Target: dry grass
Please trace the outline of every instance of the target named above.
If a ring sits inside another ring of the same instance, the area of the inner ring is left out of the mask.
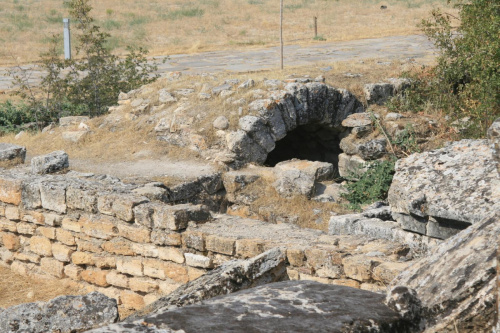
[[[60,281],[26,277],[14,273],[8,268],[0,266],[0,307],[5,308],[19,304],[40,301],[47,301],[61,295],[78,295],[82,294],[82,290],[74,286],[62,283]]]
[[[328,85],[349,90],[364,102],[363,84],[379,81],[389,77],[397,76],[412,65],[406,62],[393,61],[390,65],[384,64],[388,59],[372,59],[363,61],[352,61],[329,63],[320,63],[314,66],[290,67],[283,71],[263,71],[251,73],[223,73],[215,77],[185,76],[173,81],[162,79],[148,86],[137,97],[151,100],[153,104],[157,104],[159,89],[166,88],[170,91],[185,88],[193,88],[195,93],[173,105],[155,111],[156,115],[162,112],[172,113],[181,105],[186,106],[186,113],[193,118],[194,127],[206,140],[209,146],[223,139],[216,136],[212,126],[213,120],[220,115],[224,115],[230,120],[230,129],[235,129],[238,125],[240,105],[234,105],[221,97],[215,97],[207,101],[200,101],[197,96],[205,87],[213,87],[223,83],[227,79],[238,79],[242,82],[250,78],[254,79],[256,83],[254,88],[237,92],[231,96],[232,100],[244,99],[248,103],[254,100],[253,92],[257,89],[266,89],[263,84],[263,79],[286,79],[290,77],[303,77],[307,75],[312,78],[323,74]],[[198,158],[198,154],[192,150],[178,148],[156,140],[154,129],[158,119],[150,121],[155,114],[151,112],[129,121],[122,121],[119,126],[111,130],[109,126],[99,126],[105,121],[106,115],[96,118],[89,124],[92,134],[77,144],[61,140],[61,133],[69,129],[55,128],[52,134],[44,133],[28,133],[16,140],[13,134],[1,136],[0,142],[10,142],[26,146],[29,156],[43,154],[56,150],[64,150],[73,158],[77,159],[107,162],[142,159],[140,152],[149,151],[153,157],[168,156],[175,159]],[[248,114],[247,104],[244,104],[241,116]],[[348,72],[362,75],[358,77],[345,77]],[[125,119],[131,115],[125,112],[121,116]],[[331,70],[325,72],[321,69],[329,66]]]
[[[109,47],[122,53],[126,45],[146,46],[155,55],[198,52],[211,50],[252,48],[275,45],[279,42],[279,1],[267,0],[201,0],[197,1],[159,0],[148,1],[128,0],[91,0],[97,24],[113,36],[110,40]],[[437,6],[449,8],[445,0],[362,0],[358,1],[342,0],[285,0],[284,37],[286,43],[295,44],[321,43],[321,40],[314,40],[313,17],[318,17],[318,36],[327,41],[334,41],[419,33],[417,25],[423,18],[428,17],[431,9]],[[47,48],[47,44],[53,34],[62,31],[62,18],[68,16],[67,11],[60,0],[0,0],[0,65],[32,62],[38,59],[38,55]],[[380,5],[387,5],[387,9],[381,10]]]

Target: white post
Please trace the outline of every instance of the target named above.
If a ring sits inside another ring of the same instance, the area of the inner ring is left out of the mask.
[[[280,0],[280,67],[282,71],[284,67],[283,62],[283,0]]]
[[[63,20],[64,26],[64,49],[65,59],[67,60],[71,59],[71,48],[70,29],[70,21],[68,18],[64,18]]]

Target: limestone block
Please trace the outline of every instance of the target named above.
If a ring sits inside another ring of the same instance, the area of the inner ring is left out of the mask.
[[[368,126],[372,124],[372,120],[370,114],[366,112],[362,112],[364,113],[358,113],[352,114],[346,117],[342,122],[342,126],[352,128],[366,126]]]
[[[76,265],[93,265],[95,264],[94,255],[90,253],[77,251],[77,252],[72,253],[71,258],[71,262]]]
[[[81,279],[87,282],[98,286],[105,287],[109,286],[109,284],[106,279],[107,276],[109,271],[100,270],[94,269],[87,269],[82,272],[81,273]]]
[[[200,269],[192,267],[188,267],[188,277],[189,281],[193,281],[199,278],[204,275],[207,271],[203,269]]]
[[[32,236],[30,240],[30,250],[33,252],[42,256],[48,256],[48,257],[52,256],[52,246],[51,242],[48,238],[39,236]]]
[[[112,240],[104,242],[101,247],[107,252],[115,254],[122,255],[133,256],[137,254],[135,250],[133,248],[133,243],[128,240],[122,239],[124,238],[113,238]]]
[[[82,210],[89,213],[97,213],[97,193],[91,189],[85,187],[78,183],[69,183],[67,188],[66,195],[66,201],[68,208],[73,209],[77,209]]]
[[[183,204],[171,206],[165,205],[159,205],[155,206],[155,211],[153,216],[154,226],[155,228],[177,230],[186,229],[189,221],[204,222],[211,218],[207,208],[201,205]]]
[[[21,203],[22,193],[22,181],[19,179],[12,176],[4,175],[0,175],[0,201],[11,204],[15,205],[19,205]]]
[[[343,258],[342,262],[344,267],[344,270],[346,277],[362,282],[365,281],[372,281],[372,274],[373,270],[376,266],[377,262],[370,257],[363,255],[355,255]]]
[[[118,273],[114,271],[111,271],[107,274],[106,279],[107,283],[114,286],[123,288],[128,289],[129,285],[129,279],[130,278],[125,275]]]
[[[36,225],[29,223],[18,222],[16,225],[17,231],[19,234],[28,235],[34,235],[36,230]]]
[[[333,164],[325,162],[312,161],[294,159],[278,163],[275,167],[275,173],[283,172],[289,170],[298,170],[309,175],[313,177],[315,181],[321,182],[319,181],[331,180],[334,175],[334,168]]]
[[[411,264],[407,262],[383,262],[374,268],[372,276],[374,280],[379,281],[385,284],[385,285],[390,284],[392,280],[407,268]]]
[[[19,221],[21,217],[20,214],[19,208],[15,206],[9,206],[5,207],[5,217],[10,220],[13,221]]]
[[[77,239],[76,242],[76,246],[77,244],[78,251],[90,252],[95,253],[101,253],[102,251],[102,247],[105,242],[103,240],[95,239],[91,239],[87,240]]]
[[[45,223],[45,218],[43,213],[35,211],[24,211],[21,215],[21,220],[28,222],[33,223],[40,225],[44,225]]]
[[[21,245],[19,237],[14,234],[8,233],[3,233],[2,235],[2,239],[3,247],[11,251],[16,251],[20,249]]]
[[[0,143],[0,166],[4,165],[9,166],[17,164],[23,164],[25,160],[26,154],[26,148],[22,146],[17,145],[8,143]]]
[[[116,265],[117,269],[118,272],[135,276],[143,276],[143,264],[142,259],[126,258],[119,258],[121,259],[117,259]]]
[[[0,219],[0,230],[3,231],[13,232],[17,232],[17,224],[18,223],[3,219]]]
[[[121,223],[119,223],[115,226],[118,228],[118,235],[134,242],[141,243],[151,243],[151,231],[144,227],[139,227],[134,225],[130,225]]]
[[[189,230],[186,230],[182,235],[182,237],[183,245],[189,248],[191,248],[202,252],[205,251],[205,240],[204,235],[203,233]]]
[[[73,264],[69,264],[64,267],[64,272],[65,276],[66,276],[76,281],[82,280],[81,279],[81,273],[83,272],[83,268]]]
[[[194,267],[204,268],[208,269],[213,267],[213,263],[212,259],[205,256],[189,253],[185,253],[184,255],[186,260],[186,264],[189,266]]]
[[[66,245],[71,246],[76,245],[76,243],[74,235],[69,231],[58,228],[56,230],[56,239],[60,242]]]
[[[181,246],[182,244],[182,238],[181,234],[174,231],[161,230],[155,231],[153,230],[151,234],[151,238],[153,243],[157,245],[172,246]]]
[[[293,249],[287,249],[286,253],[287,255],[287,259],[290,264],[291,265],[297,267],[303,266],[306,259],[305,256],[304,251],[301,249],[295,249],[291,248]]]
[[[102,254],[94,255],[93,257],[95,264],[96,267],[103,269],[116,268],[116,258],[111,256]]]
[[[70,231],[76,232],[78,233],[82,231],[81,225],[76,221],[70,218],[63,218],[61,225],[62,229],[64,229]]]
[[[40,262],[40,266],[41,270],[47,274],[48,274],[57,278],[63,278],[64,276],[64,263],[55,259],[51,258],[41,258]]]
[[[143,296],[140,295],[134,292],[126,290],[122,290],[120,293],[120,299],[123,307],[130,309],[134,309],[137,310],[143,308],[145,305]]]
[[[133,250],[139,255],[143,256],[144,257],[155,257],[155,258],[159,256],[159,250],[160,250],[156,245],[150,244],[143,244],[133,243],[132,246]]]
[[[184,258],[184,254],[179,248],[169,247],[165,247],[163,248],[159,248],[158,251],[158,257],[163,260],[166,260],[181,264],[183,264],[185,260]]]
[[[59,118],[59,126],[64,127],[68,127],[73,125],[77,125],[83,122],[84,123],[88,123],[90,119],[86,116],[66,116],[68,117],[63,117]]]
[[[22,183],[22,202],[25,209],[37,209],[42,207],[41,197],[40,190],[40,179],[31,179]]]
[[[300,170],[294,169],[290,169],[288,170],[275,170],[276,180],[273,185],[277,192],[282,196],[286,198],[289,198],[300,195],[305,196],[309,198],[314,194],[315,190],[315,180],[314,176]]]
[[[133,209],[135,221],[135,224],[143,226],[149,229],[152,229],[154,224],[153,222],[154,206],[154,205],[147,203],[146,203],[135,206]]]
[[[56,259],[63,262],[70,262],[71,260],[71,255],[72,255],[74,251],[73,249],[62,244],[57,243],[53,243],[55,244],[52,244],[52,253],[55,259]]]
[[[63,217],[59,215],[51,213],[43,213],[44,217],[44,220],[45,224],[51,226],[56,227],[61,225],[62,219]],[[41,203],[40,206],[41,208]]]
[[[56,172],[65,169],[69,167],[69,162],[68,155],[63,151],[56,151],[45,155],[37,156],[33,157],[31,161],[31,169],[32,173],[37,174],[47,174]]]
[[[129,288],[134,291],[138,292],[151,293],[155,292],[158,288],[158,282],[152,279],[148,278],[140,277],[141,278],[136,277],[132,277],[129,281]]]
[[[235,252],[236,239],[230,238],[221,237],[214,235],[206,235],[206,250],[231,256],[233,256]]]
[[[19,253],[15,253],[14,256],[15,260],[17,260],[27,262],[36,263],[36,264],[40,263],[40,261],[41,257],[39,255],[29,252],[17,252]]]
[[[236,256],[243,258],[249,258],[257,256],[265,251],[265,244],[262,240],[258,239],[240,239],[236,241]]]
[[[66,183],[62,182],[42,181],[40,184],[40,190],[42,206],[45,209],[54,211],[58,213],[65,214],[67,209],[66,202]]]
[[[82,232],[92,237],[106,240],[110,239],[118,234],[118,229],[115,225],[112,220],[107,218],[103,216],[95,216],[80,216],[79,222],[82,227]]]

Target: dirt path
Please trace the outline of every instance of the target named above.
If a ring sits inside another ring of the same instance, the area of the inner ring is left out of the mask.
[[[425,36],[417,35],[397,36],[350,41],[334,42],[307,46],[287,45],[284,50],[284,66],[291,66],[312,65],[316,63],[342,61],[357,59],[361,60],[366,59],[381,58],[390,60],[395,59],[414,59],[421,62],[433,56],[434,50],[432,45]],[[278,68],[279,64],[279,47],[274,47],[257,50],[234,51],[218,51],[195,54],[182,54],[170,56],[168,60],[159,66],[159,72],[181,71],[185,73],[198,74],[208,72],[230,71],[241,72]],[[12,82],[11,78],[7,75],[8,68],[0,67],[0,91],[10,89]],[[42,73],[34,69],[29,79],[29,83],[37,83]],[[160,62],[166,57],[159,57]]]

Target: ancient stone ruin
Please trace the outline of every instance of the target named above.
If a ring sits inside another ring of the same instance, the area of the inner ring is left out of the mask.
[[[323,217],[314,208],[309,212],[315,228],[306,228],[290,216],[274,214],[265,203],[257,204],[265,185],[271,187],[282,201],[298,199],[320,205],[340,201],[341,186],[333,180],[385,158],[388,140],[374,131],[374,118],[351,93],[316,82],[266,82],[272,89],[248,104],[249,114],[238,116],[236,124],[218,116],[212,123],[217,134],[213,142],[180,125],[188,119],[179,105],[155,115],[154,129],[159,141],[195,150],[221,168],[168,185],[154,180],[124,181],[114,176],[71,170],[71,157],[62,151],[31,158],[31,165],[0,169],[0,262],[21,275],[67,280],[98,292],[77,299],[56,299],[46,304],[29,303],[0,311],[0,328],[7,332],[41,332],[45,330],[108,332],[253,332],[267,331],[306,332],[490,332],[496,324],[496,275],[500,201],[498,163],[500,119],[491,126],[489,140],[465,140],[399,160],[387,203],[377,203],[357,213]],[[121,95],[121,103],[108,116],[103,126],[118,126],[118,117],[131,110],[138,115],[158,106],[175,103],[196,90],[158,91],[158,102],[145,101],[137,91]],[[71,324],[56,315],[54,306],[73,306],[91,302],[107,308],[70,312]],[[0,146],[2,160],[24,160],[27,151],[17,146]],[[208,99],[213,94],[231,96],[235,81],[199,93],[198,98]],[[116,308],[139,310],[123,322],[118,322]],[[254,83],[244,82],[241,89],[249,89]]]

